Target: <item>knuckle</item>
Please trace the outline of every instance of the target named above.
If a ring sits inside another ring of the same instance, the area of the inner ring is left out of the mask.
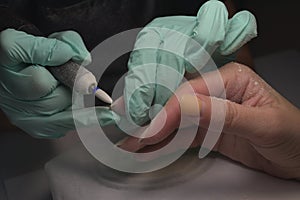
[[[227,74],[233,74],[237,77],[243,77],[244,80],[248,80],[251,77],[257,77],[257,74],[249,67],[243,64],[236,62],[230,62],[220,69],[221,72]]]
[[[15,41],[12,33],[12,29],[7,29],[3,31],[0,34],[0,47],[1,53],[5,55],[9,55],[12,50],[13,50],[15,45]]]
[[[67,41],[78,39],[78,38],[81,39],[81,36],[79,35],[80,34],[72,30],[68,30],[70,31],[65,31],[57,33],[51,35],[50,38],[52,38],[52,37],[56,39],[64,42],[69,42]]]
[[[225,128],[233,128],[235,126],[237,118],[238,118],[238,114],[236,106],[232,103],[227,103],[226,115],[225,120]]]
[[[280,136],[280,133],[285,132],[288,127],[286,127],[285,119],[283,117],[282,112],[280,112],[280,109],[273,109],[269,112],[271,113],[268,115],[273,117],[269,120],[268,121],[269,129],[267,129],[273,133],[268,135],[272,135],[272,137],[273,137],[277,135],[276,133],[279,133]]]
[[[76,37],[74,38],[78,37],[82,37],[79,35],[80,34],[75,31],[71,30],[68,31],[66,31],[65,34],[70,37]]]

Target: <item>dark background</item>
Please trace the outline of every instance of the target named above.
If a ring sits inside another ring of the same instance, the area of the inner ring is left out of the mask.
[[[86,40],[87,45],[90,49],[106,38],[121,31],[131,28],[143,26],[155,17],[175,14],[194,15],[196,14],[200,6],[205,1],[201,0],[119,0],[112,1],[110,0],[19,0],[0,0],[0,4],[9,7],[20,15],[35,23],[44,33],[48,34],[55,31],[71,29],[79,31]],[[259,38],[251,43],[251,48],[254,56],[259,56],[284,49],[299,49],[300,43],[299,35],[300,35],[299,21],[300,17],[299,6],[299,1],[295,1],[289,0],[285,1],[233,0],[237,9],[247,9],[254,13],[258,20],[259,30]]]
[[[100,43],[113,35],[129,29],[144,26],[156,17],[172,15],[196,15],[199,8],[205,0],[101,0],[0,0],[0,4],[7,7],[12,11],[33,23],[46,35],[54,32],[66,30],[74,30],[80,33],[84,39],[87,47],[91,50]],[[281,1],[237,0],[226,0],[227,4],[234,4],[233,9],[240,10],[249,10],[257,17],[259,36],[249,44],[253,56],[257,57],[289,49],[299,50],[300,46],[300,34],[299,21],[300,17],[299,6],[299,2],[294,0]],[[111,84],[119,79],[120,75],[124,74],[127,70],[126,66],[129,55],[124,55],[113,63],[107,70],[100,82],[102,88],[110,92],[115,84]]]

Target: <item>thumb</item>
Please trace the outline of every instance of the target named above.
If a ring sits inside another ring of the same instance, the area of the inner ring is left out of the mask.
[[[180,103],[182,114],[188,116],[193,122],[198,124],[200,127],[205,128],[214,132],[220,128],[218,127],[223,127],[222,129],[224,133],[235,135],[247,139],[252,140],[256,137],[255,133],[264,126],[267,119],[263,116],[266,116],[265,112],[262,108],[249,107],[226,100],[208,96],[197,94],[197,96],[188,95],[181,97]],[[193,117],[198,116],[199,114],[195,112],[194,105],[200,105],[200,117],[200,122],[193,121]]]

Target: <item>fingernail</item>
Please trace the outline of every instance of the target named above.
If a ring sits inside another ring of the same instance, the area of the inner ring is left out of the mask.
[[[116,142],[115,146],[123,150],[130,152],[136,152],[145,147],[145,145],[137,142],[136,140],[131,140],[129,139],[131,138],[127,137],[121,140],[117,143]]]
[[[204,147],[201,147],[198,155],[199,159],[202,159],[206,157],[212,150],[209,149]]]
[[[152,121],[148,127],[146,129],[141,135],[139,140],[138,141],[139,143],[146,144],[150,141],[148,139],[158,134],[164,127],[166,123],[167,118],[167,114],[165,109],[162,109]]]
[[[138,141],[138,143],[143,144],[141,143],[145,142],[145,138],[147,137],[149,131],[148,128],[149,130],[149,126],[141,135]]]
[[[124,138],[115,144],[115,146],[119,147],[123,145],[124,143],[128,138],[127,136],[126,138]]]
[[[180,100],[180,103],[181,111],[184,115],[191,116],[200,116],[200,112],[203,105],[202,106],[202,102],[196,95],[192,95],[188,94],[189,95],[183,95]]]
[[[125,98],[121,97],[120,98],[113,102],[113,103],[110,107],[111,110],[120,115],[125,115],[125,110],[124,99]]]

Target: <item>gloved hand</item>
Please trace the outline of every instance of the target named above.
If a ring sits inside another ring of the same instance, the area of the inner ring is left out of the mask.
[[[8,29],[0,33],[0,107],[6,114],[12,123],[34,137],[43,138],[57,138],[75,129],[73,117],[71,109],[72,101],[71,91],[67,88],[59,83],[44,66],[58,66],[63,64],[72,59],[76,63],[87,63],[91,62],[91,57],[78,33],[70,31],[51,34],[49,38],[37,37],[12,29]],[[113,123],[113,119],[117,119],[116,115],[107,109],[101,108],[96,108],[97,115],[101,124],[105,125]],[[92,121],[88,109],[81,109],[80,114],[83,120],[78,124],[88,124]]]
[[[172,17],[165,17],[156,19],[144,28],[138,35],[134,50],[131,55],[128,66],[129,72],[125,80],[124,98],[127,117],[137,124],[142,125],[149,121],[149,110],[152,105],[159,104],[163,106],[180,84],[186,72],[193,73],[200,69],[207,71],[211,69],[203,69],[211,54],[218,67],[234,60],[234,53],[241,47],[253,38],[257,36],[257,29],[255,17],[251,13],[244,11],[236,14],[232,19],[228,19],[228,12],[225,6],[222,2],[215,0],[210,0],[201,7],[197,17],[176,16]],[[171,71],[162,65],[170,67],[179,72],[175,75],[169,72]],[[161,106],[153,110],[154,114],[159,112]],[[168,85],[168,90],[160,84]]]

